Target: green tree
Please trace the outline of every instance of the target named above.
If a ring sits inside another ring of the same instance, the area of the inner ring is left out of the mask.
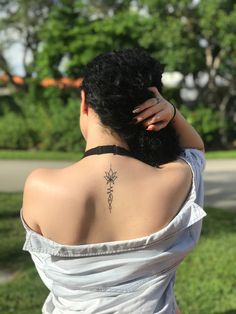
[[[130,1],[88,1],[86,2],[78,0],[70,1],[70,5],[67,5],[68,1],[63,0],[50,12],[49,17],[43,28],[41,29],[40,36],[42,42],[42,46],[36,57],[37,63],[36,71],[41,78],[48,76],[59,77],[63,74],[73,77],[77,77],[82,75],[84,66],[93,58],[100,53],[119,48],[139,46],[138,42],[144,26],[144,21],[140,14],[130,9]]]
[[[236,132],[233,121],[235,113],[235,62],[236,40],[235,36],[236,24],[236,7],[233,0],[214,0],[207,1],[171,0],[167,2],[162,0],[118,1],[82,1],[78,0],[70,1],[62,0],[54,7],[40,33],[43,48],[37,54],[36,68],[39,76],[44,77],[49,75],[58,77],[62,75],[61,65],[64,65],[63,70],[65,75],[77,77],[82,74],[84,66],[93,58],[100,53],[114,49],[139,46],[146,48],[152,55],[160,59],[166,66],[166,71],[179,71],[184,75],[180,86],[190,89],[195,89],[199,92],[194,106],[200,103],[220,113],[220,136],[222,145],[227,146],[231,139],[233,132]]]
[[[154,51],[153,55],[161,59],[166,65],[166,69],[170,71],[175,70],[179,71],[184,75],[182,83],[182,87],[195,88],[198,92],[198,96],[195,103],[201,103],[215,111],[219,111],[220,123],[220,137],[223,145],[227,146],[232,136],[236,136],[236,130],[233,121],[236,109],[235,99],[236,89],[235,79],[236,69],[236,39],[235,35],[236,27],[236,5],[234,0],[203,0],[199,1],[175,0],[166,1],[156,0],[144,0],[140,3],[146,5],[149,18],[148,31],[145,32],[141,39],[140,44],[152,52]],[[190,73],[192,79],[190,87],[187,79]]]
[[[44,0],[40,1],[30,0],[11,0],[13,1],[0,0],[0,10],[1,14],[0,19],[0,30],[1,34],[0,45],[0,69],[7,75],[12,86],[16,89],[23,89],[28,90],[28,80],[34,76],[35,59],[34,56],[39,47],[40,41],[38,34],[39,30],[44,23],[53,4],[53,0]],[[25,84],[21,85],[17,85],[13,79],[13,71],[6,57],[6,50],[8,49],[17,42],[21,43],[23,47],[23,58],[22,63],[25,73]],[[28,54],[32,54],[32,62],[28,65],[26,58]]]
[[[80,77],[83,73],[84,66],[93,58],[100,53],[112,50],[138,46],[146,48],[151,54],[165,64],[167,71],[179,71],[184,75],[179,88],[184,88],[197,90],[197,98],[187,105],[197,110],[198,104],[204,104],[199,107],[199,116],[203,115],[204,106],[208,117],[213,112],[215,121],[215,111],[219,116],[219,128],[215,123],[211,125],[211,136],[219,136],[214,130],[219,129],[220,143],[226,147],[232,142],[236,135],[236,124],[234,120],[236,108],[235,99],[236,39],[235,35],[236,25],[236,6],[233,0],[201,0],[197,1],[185,0],[138,0],[134,1],[120,0],[86,0],[46,0],[38,2],[31,0],[17,0],[13,2],[23,6],[14,12],[9,7],[6,18],[1,18],[0,25],[4,28],[17,27],[18,20],[22,27],[27,49],[31,49],[32,55],[32,63],[25,65],[27,76],[31,82],[34,77],[40,80],[48,76],[56,78],[67,76],[74,78]],[[76,94],[72,89],[60,92],[65,105],[72,94],[74,98]],[[0,48],[0,67],[11,75]],[[2,1],[6,9],[8,1]],[[50,93],[43,91],[45,97]],[[36,95],[42,93],[40,88]],[[203,126],[202,130],[207,130]]]

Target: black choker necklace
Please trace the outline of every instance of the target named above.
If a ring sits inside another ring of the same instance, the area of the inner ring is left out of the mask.
[[[81,159],[82,159],[87,156],[97,154],[111,153],[119,155],[124,155],[133,157],[133,154],[128,150],[122,147],[115,145],[101,145],[103,146],[98,146],[93,148],[86,151],[85,152]]]

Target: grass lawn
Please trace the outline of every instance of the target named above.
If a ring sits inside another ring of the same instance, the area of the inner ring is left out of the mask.
[[[236,272],[235,268],[236,252],[236,214],[217,209],[209,208],[205,208],[208,215],[204,220],[202,235],[198,245],[194,251],[190,254],[180,266],[177,272],[176,293],[176,297],[183,314],[231,314],[236,313]],[[33,262],[30,257],[29,253],[21,250],[25,237],[25,233],[20,221],[19,214],[22,198],[22,193],[0,193],[0,233],[1,237],[0,248],[0,269],[8,269],[12,271],[16,271],[16,277],[9,283],[0,285],[0,313],[7,314],[40,314],[42,305],[48,293],[47,289],[43,284],[36,271]]]
[[[83,154],[83,152],[67,152],[45,151],[36,151],[14,150],[4,150],[0,149],[0,159],[16,159],[37,160],[58,160],[79,161]],[[220,151],[206,152],[206,158],[209,159],[216,159],[223,158],[230,159],[235,158],[236,160],[236,150],[231,150],[229,151]]]

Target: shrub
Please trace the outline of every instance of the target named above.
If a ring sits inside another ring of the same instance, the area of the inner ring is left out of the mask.
[[[13,149],[26,149],[30,146],[32,145],[32,138],[23,117],[13,112],[7,112],[5,115],[0,117],[0,148]]]
[[[180,105],[180,110],[183,115],[188,122],[196,129],[204,140],[206,146],[211,146],[218,142],[219,145],[219,131],[220,127],[219,120],[219,113],[215,111],[200,104],[194,108],[191,108],[185,105]]]
[[[43,130],[41,130],[41,134],[42,140],[40,148],[45,150],[68,151],[80,151],[83,144],[83,140],[79,125],[79,118],[80,104],[78,99],[69,98],[66,104],[64,104],[61,98],[54,98],[49,101],[48,106],[48,123],[47,127]]]
[[[79,125],[80,103],[78,96],[73,98],[70,94],[67,94],[57,88],[41,89],[41,95],[38,89],[36,91],[34,87],[26,94],[15,94],[15,100],[18,106],[21,110],[25,125],[31,138],[30,145],[26,148],[37,148],[38,150],[61,151],[81,151],[84,142]]]

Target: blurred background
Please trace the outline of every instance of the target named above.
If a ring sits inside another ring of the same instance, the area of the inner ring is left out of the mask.
[[[32,314],[41,313],[41,307],[48,292],[41,282],[27,253],[21,251],[24,239],[24,232],[19,220],[19,212],[22,202],[22,192],[25,179],[33,169],[42,167],[59,168],[79,160],[85,148],[85,143],[79,128],[80,96],[79,89],[85,65],[97,55],[110,50],[137,47],[143,47],[154,57],[160,60],[165,66],[163,95],[174,104],[203,137],[206,148],[207,165],[204,173],[206,209],[208,215],[203,227],[203,234],[196,251],[184,261],[177,272],[176,297],[184,314],[229,314],[236,313],[236,274],[234,266],[236,255],[236,96],[236,3],[232,0],[145,0],[141,1],[111,0],[8,0],[0,0],[0,236],[0,313]]]

